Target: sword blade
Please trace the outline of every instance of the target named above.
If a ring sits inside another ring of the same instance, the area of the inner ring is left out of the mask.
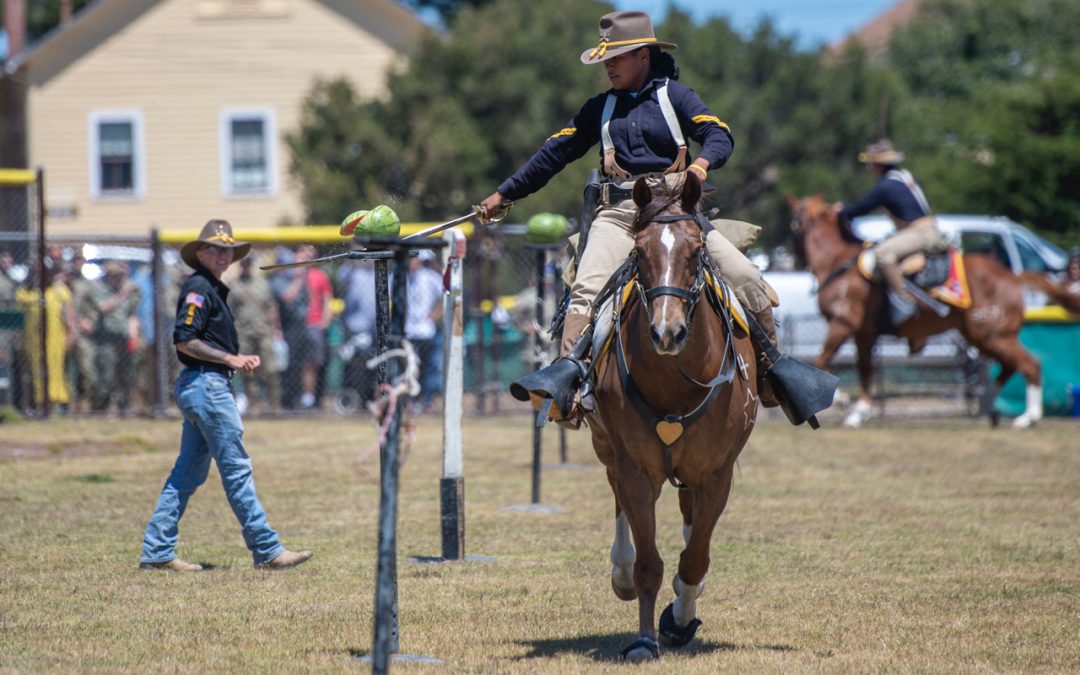
[[[944,303],[934,298],[917,285],[910,279],[905,279],[905,287],[917,300],[930,308],[934,313],[943,318],[949,314],[950,308]]]
[[[409,240],[421,238],[440,232],[449,228],[460,224],[478,216],[477,211],[473,210],[470,213],[438,225],[430,227],[402,238],[404,240]]]

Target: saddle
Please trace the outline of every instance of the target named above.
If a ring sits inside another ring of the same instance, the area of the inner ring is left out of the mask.
[[[901,260],[899,266],[907,282],[907,288],[916,298],[940,316],[947,316],[950,307],[963,310],[971,307],[971,297],[961,252],[955,246],[943,251],[919,252],[908,256]],[[878,266],[874,249],[870,247],[859,254],[855,265],[862,276],[870,282],[881,284],[885,281]],[[896,299],[886,286],[889,301],[877,321],[880,332],[894,335],[899,327],[893,319],[888,307],[904,301]]]

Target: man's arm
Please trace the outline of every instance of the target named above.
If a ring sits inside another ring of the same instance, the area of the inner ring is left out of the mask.
[[[223,364],[232,369],[247,373],[253,373],[262,362],[258,355],[229,354],[196,338],[176,343],[176,348],[185,354],[201,361]]]

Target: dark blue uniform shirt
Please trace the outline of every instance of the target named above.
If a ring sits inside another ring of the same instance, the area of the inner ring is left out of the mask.
[[[879,207],[886,209],[891,215],[905,223],[910,223],[920,218],[930,215],[930,209],[919,187],[906,171],[892,170],[884,175],[868,193],[853,203],[846,204],[841,212],[841,217],[849,221],[853,218],[867,214]],[[901,178],[910,179],[911,185]]]
[[[201,265],[182,285],[178,301],[173,337],[174,344],[196,339],[232,355],[239,354],[239,345],[234,316],[227,303],[229,289]],[[180,362],[187,366],[210,365],[221,369],[224,365],[202,361],[177,350]]]
[[[609,93],[617,95],[617,101],[608,127],[616,153],[616,162],[631,175],[638,175],[664,171],[677,159],[678,149],[663,115],[655,90],[668,78],[660,76],[652,80],[635,97],[627,92],[611,90],[590,99],[562,130],[551,136],[530,160],[499,186],[498,191],[506,199],[517,200],[537,191],[569,163],[580,158],[601,140],[601,123],[604,106]],[[692,89],[675,81],[668,80],[667,91],[685,138],[694,140],[702,146],[699,156],[708,160],[711,168],[718,168],[726,162],[732,153],[734,142],[728,126],[715,116]],[[599,154],[602,162],[602,146]]]

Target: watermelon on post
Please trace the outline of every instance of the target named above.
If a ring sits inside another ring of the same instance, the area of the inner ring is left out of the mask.
[[[539,213],[532,216],[527,222],[526,238],[530,243],[547,244],[553,244],[561,242],[568,234],[569,224],[566,218],[562,215],[550,213]]]
[[[341,223],[340,232],[341,236],[362,236],[397,237],[400,233],[400,220],[396,213],[389,207],[385,205],[379,205],[369,210],[358,210],[348,215]]]

